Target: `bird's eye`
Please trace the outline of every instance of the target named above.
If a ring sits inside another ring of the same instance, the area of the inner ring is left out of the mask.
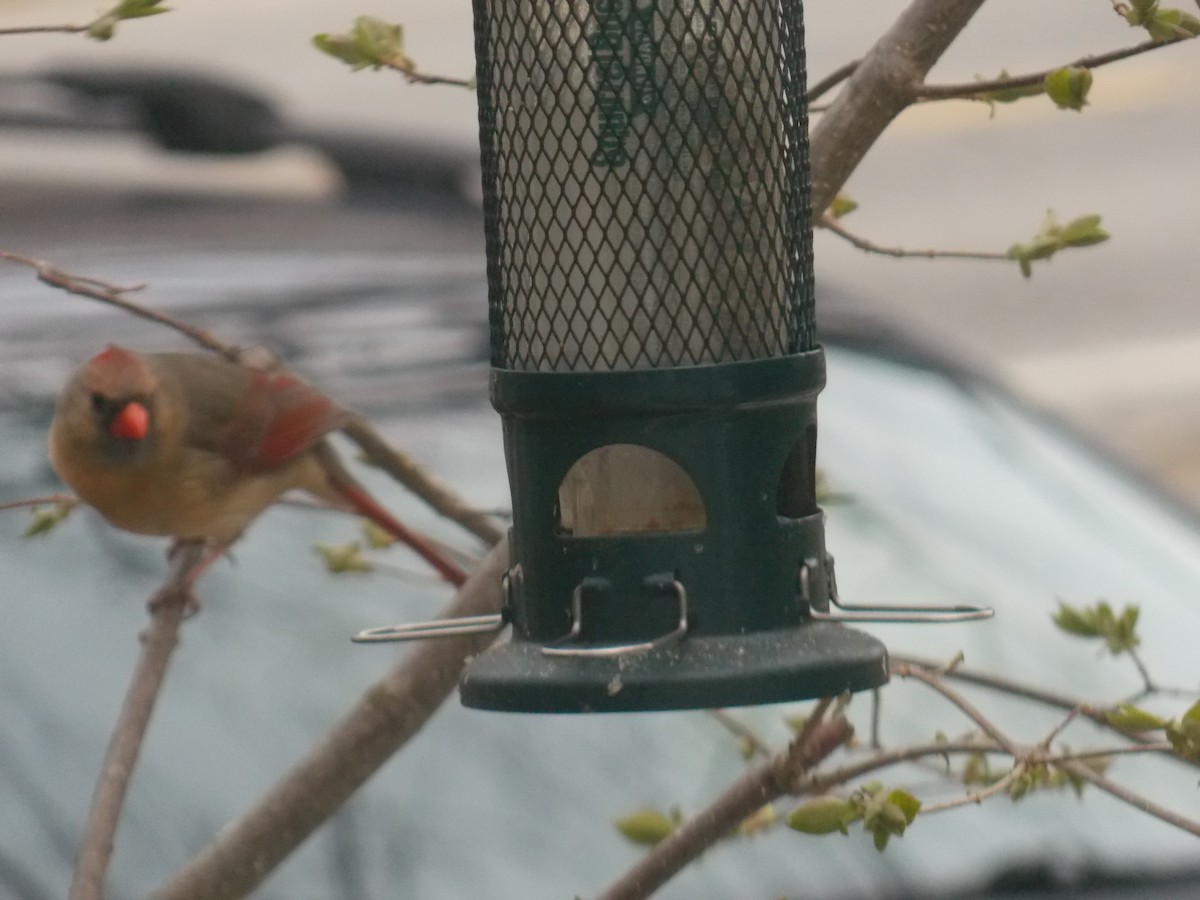
[[[108,399],[97,393],[92,393],[90,396],[91,409],[98,414],[105,411],[109,405]]]

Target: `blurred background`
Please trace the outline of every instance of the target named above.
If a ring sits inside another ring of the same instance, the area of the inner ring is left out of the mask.
[[[1098,247],[1062,253],[1023,280],[1015,263],[881,258],[817,232],[818,322],[824,325],[831,380],[821,399],[821,467],[845,502],[828,508],[843,594],[864,603],[982,602],[998,608],[995,622],[938,627],[870,626],[892,648],[943,660],[964,649],[971,665],[1076,695],[1110,700],[1139,690],[1136,672],[1048,624],[1058,599],[1142,603],[1146,657],[1164,684],[1193,685],[1200,528],[1170,500],[1200,501],[1200,304],[1196,304],[1200,43],[1192,41],[1100,69],[1084,113],[1058,111],[1044,97],[995,108],[958,101],[910,109],[887,132],[845,189],[861,206],[844,224],[881,245],[1001,252],[1036,233],[1049,208],[1063,220],[1098,212],[1113,239]],[[148,282],[147,301],[242,343],[266,343],[486,509],[508,504],[498,418],[487,404],[487,327],[474,94],[461,88],[408,86],[397,73],[353,72],[311,47],[314,33],[347,31],[358,13],[404,23],[409,54],[431,74],[472,75],[470,4],[424,0],[175,0],[170,14],[122,23],[107,45],[60,33],[0,38],[0,248],[118,283]],[[478,713],[448,702],[425,732],[270,880],[258,897],[470,897],[518,884],[557,897],[595,891],[639,856],[609,824],[641,804],[696,810],[745,768],[734,741],[702,713],[560,718]],[[261,791],[403,650],[351,647],[346,637],[360,628],[434,615],[444,587],[395,571],[352,581],[323,574],[309,545],[358,537],[354,523],[280,508],[239,547],[237,563],[205,576],[206,613],[190,623],[137,776],[113,872],[113,896],[143,896]],[[0,645],[0,899],[63,897],[98,761],[126,681],[145,597],[162,574],[161,545],[117,533],[82,511],[48,541],[20,541],[21,517],[4,518],[5,625]],[[861,834],[800,845],[783,829],[712,852],[662,894],[672,898],[747,896],[1006,897],[1033,883],[1050,895],[1096,876],[1099,897],[1186,896],[1163,883],[1195,884],[1194,839],[1098,796],[1037,795],[1018,807],[1003,803],[930,819],[882,857]],[[109,339],[146,347],[180,342],[160,329],[37,284],[28,269],[0,264],[0,487],[6,500],[56,489],[42,449],[53,397],[69,369]],[[994,0],[981,11],[930,77],[941,84],[1039,70],[1143,40],[1102,0]],[[901,0],[807,0],[810,82],[863,53],[907,4]],[[964,728],[958,716],[933,714],[928,696],[901,683],[886,691],[890,741]],[[1195,770],[1146,760],[1122,765],[1150,794],[1195,816]],[[0,28],[87,22],[95,0],[0,0]],[[1163,498],[1029,408],[1061,415],[1168,486]],[[464,537],[375,472],[362,476],[406,520],[456,542]],[[166,152],[153,129],[183,109],[213,152]],[[1110,892],[1115,868],[1154,867],[1156,893]],[[1000,704],[1014,726],[1043,735],[1059,715]],[[788,739],[781,709],[739,712],[774,743]],[[865,729],[871,705],[865,696],[851,708]]]
[[[994,109],[968,101],[930,104],[906,112],[887,132],[845,189],[861,205],[845,225],[880,244],[918,248],[1002,250],[1032,236],[1049,209],[1063,219],[1098,212],[1113,239],[1096,249],[1063,253],[1025,281],[1009,263],[904,260],[867,256],[830,234],[817,235],[818,277],[826,293],[850,295],[870,316],[901,323],[993,372],[1024,395],[1082,424],[1110,446],[1165,478],[1180,495],[1200,504],[1200,307],[1195,301],[1200,265],[1195,246],[1200,179],[1195,178],[1193,152],[1200,138],[1200,74],[1195,45],[1186,43],[1099,69],[1084,113],[1060,111],[1043,98]],[[360,12],[405,24],[409,53],[425,71],[460,77],[472,74],[470,4],[366,0],[350,7],[334,0],[190,0],[163,17],[123,23],[115,40],[101,45],[78,36],[38,35],[4,39],[3,71],[11,76],[66,65],[178,67],[219,76],[269,99],[282,119],[297,128],[369,132],[436,155],[460,154],[468,163],[475,151],[474,95],[462,89],[405,85],[396,73],[355,73],[311,48],[313,33],[345,31]],[[44,132],[0,127],[0,244],[45,255],[55,241],[18,200],[34,182],[97,191],[134,178],[140,186],[189,184],[208,195],[250,193],[321,199],[345,189],[337,170],[311,149],[288,143],[249,158],[165,158],[138,135],[47,138]],[[1144,40],[1103,0],[1006,0],[985,5],[930,77],[941,83],[1033,71]],[[813,0],[806,4],[810,81],[861,54],[905,6],[904,0]],[[58,0],[3,0],[0,26],[86,21],[96,5]],[[81,230],[95,227],[91,213],[78,217]]]

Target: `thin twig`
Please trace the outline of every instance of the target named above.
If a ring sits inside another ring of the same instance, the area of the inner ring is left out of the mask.
[[[974,737],[957,740],[930,742],[878,751],[862,759],[831,770],[815,773],[801,780],[795,791],[796,795],[822,794],[874,772],[904,763],[916,763],[927,757],[939,756],[946,757],[967,754],[1008,754],[1002,747],[993,742]],[[1064,765],[1069,762],[1080,762],[1097,758],[1169,751],[1169,743],[1073,751],[1037,757],[1035,761],[1053,765]],[[922,811],[928,811],[924,805]]]
[[[1130,732],[1114,727],[1108,720],[1103,708],[1096,708],[1073,697],[1017,682],[1000,676],[958,667],[944,674],[946,678],[981,687],[1069,712],[1077,708],[1080,714],[1099,726],[1106,728],[1139,745],[1158,744],[1155,740],[1137,732]],[[889,658],[892,666],[908,665],[930,670],[938,668],[938,663],[929,660],[895,653],[890,653]],[[1175,760],[1200,768],[1200,762],[1189,760],[1174,753],[1167,749],[1167,753]]]
[[[1038,86],[1044,83],[1046,76],[1059,69],[1068,67],[1093,69],[1190,39],[1181,37],[1160,41],[1148,41],[1137,45],[1100,54],[1084,56],[1063,66],[1027,74],[959,84],[933,85],[923,84],[917,90],[917,100],[930,101],[950,99],[965,99],[986,100],[991,93],[1026,87]]]
[[[91,24],[86,25],[25,26],[19,26],[0,28],[0,36],[46,33],[59,33],[72,34],[86,32],[91,28]]]
[[[964,697],[956,691],[944,684],[936,674],[916,666],[901,664],[891,666],[893,674],[903,678],[911,678],[920,681],[947,699],[976,724],[982,732],[1015,758],[1022,757],[1022,749],[1002,732]]]
[[[1137,746],[1119,746],[1102,750],[1087,750],[1066,752],[1062,754],[1030,755],[1030,763],[1041,763],[1066,770],[1069,763],[1137,754],[1146,754],[1164,749],[1170,751],[1172,745],[1165,743],[1157,745]],[[1021,766],[1015,766],[1005,774],[987,787],[938,803],[923,803],[919,810],[922,815],[956,809],[960,806],[977,806],[1007,789],[1021,772]],[[1085,766],[1090,773],[1095,770]]]
[[[114,838],[130,780],[139,755],[149,721],[159,694],[173,650],[177,646],[180,625],[189,606],[193,602],[190,573],[203,557],[203,543],[181,544],[174,554],[167,579],[149,603],[150,623],[140,637],[142,649],[112,734],[94,794],[70,892],[70,900],[99,900],[103,899],[105,877],[114,846]]]
[[[40,506],[55,505],[73,506],[81,503],[80,499],[68,494],[55,493],[38,497],[22,499],[0,503],[0,511],[25,508],[35,508]]]
[[[1060,709],[1067,712],[1084,705],[1074,697],[1022,684],[1013,680],[987,673],[979,672],[960,666],[944,673],[946,678],[972,684]],[[939,663],[918,657],[894,653],[888,653],[892,667],[901,666],[917,667],[926,670],[938,670]],[[1091,718],[1091,714],[1085,709],[1083,713]]]
[[[1014,768],[988,787],[948,800],[934,803],[922,803],[920,811],[922,816],[935,813],[942,812],[970,805],[980,805],[986,800],[1006,791],[1016,776],[1018,770]]]
[[[1158,688],[1151,676],[1147,667],[1141,657],[1133,647],[1127,648],[1127,653],[1134,664],[1143,681],[1144,689],[1144,694],[1151,694],[1157,692]]]
[[[1003,748],[994,743],[974,737],[958,741],[936,741],[879,751],[864,759],[849,763],[834,769],[812,774],[801,780],[794,793],[798,795],[821,794],[872,772],[931,756],[947,756],[968,753],[1004,753]]]
[[[815,711],[787,751],[747,771],[706,808],[682,823],[678,829],[657,844],[601,894],[599,900],[640,900],[649,896],[683,868],[766,804],[790,791],[799,778],[851,738],[852,729],[844,716],[838,715],[827,721],[820,721],[821,716]]]
[[[983,260],[1013,261],[1004,253],[981,251],[961,251],[930,249],[911,249],[886,246],[875,243],[848,230],[827,212],[820,220],[820,226],[847,241],[857,248],[866,252],[898,258],[923,258],[927,259],[948,258]]]
[[[724,709],[714,708],[707,711],[710,716],[748,748],[751,753],[766,757],[772,756],[773,752],[770,746],[757,735],[752,729],[739,719]]]
[[[419,731],[452,692],[467,660],[487,647],[494,634],[423,641],[365,693],[323,739],[238,819],[221,829],[210,844],[157,890],[156,900],[213,900],[246,896],[398,750]],[[498,612],[502,603],[500,579],[508,564],[507,544],[503,542],[488,555],[440,616],[454,617]]]
[[[803,725],[789,744],[788,751],[776,758],[777,776],[782,783],[790,784],[813,766],[798,766],[797,760],[805,754],[814,734],[821,726],[827,712],[834,701],[834,697],[826,697],[818,700],[813,710],[805,720]]]
[[[34,270],[39,281],[72,294],[89,298],[113,306],[133,315],[165,326],[181,333],[199,345],[232,361],[238,361],[240,350],[223,343],[209,332],[190,325],[174,317],[127,299],[124,295],[143,290],[145,285],[122,286],[91,277],[78,276],[60,269],[46,261],[0,250],[0,259],[26,266]]]
[[[851,76],[860,64],[861,60],[853,60],[839,67],[808,88],[807,97],[810,112],[814,111],[811,103],[816,100]]]
[[[475,86],[475,79],[466,79],[450,76],[433,75],[419,71],[410,63],[406,65],[391,61],[382,61],[382,65],[403,75],[410,84],[435,85],[445,85],[461,87],[474,90]]]
[[[1057,764],[1068,761],[1084,761],[1092,759],[1125,755],[1138,755],[1150,753],[1175,752],[1170,742],[1162,741],[1139,745],[1126,745],[1118,747],[1102,748],[1065,752],[1045,757],[1043,761],[1053,764]]]
[[[1066,716],[1058,723],[1054,727],[1039,744],[1042,749],[1048,749],[1053,741],[1060,736],[1063,731],[1078,717],[1083,713],[1085,707],[1081,705],[1070,710]]]
[[[1179,814],[1123,787],[1085,765],[1072,762],[1064,762],[1061,767],[1073,776],[1085,781],[1141,811],[1194,835],[1200,837],[1200,823]]]
[[[504,529],[490,516],[472,507],[456,492],[407,454],[387,442],[362,417],[354,417],[343,429],[343,433],[360,447],[372,463],[386,472],[443,516],[452,520],[490,546],[496,545],[504,534]]]

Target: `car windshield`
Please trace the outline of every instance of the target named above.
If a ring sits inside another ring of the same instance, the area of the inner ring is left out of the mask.
[[[1134,668],[1056,630],[1049,619],[1058,601],[1140,603],[1144,656],[1162,684],[1190,685],[1189,646],[1199,632],[1200,539],[1193,524],[1045,421],[983,382],[874,344],[828,336],[829,383],[819,402],[821,468],[830,493],[828,537],[844,602],[876,605],[985,603],[997,609],[993,621],[947,625],[866,625],[894,651],[947,663],[961,649],[969,666],[1097,702],[1134,694],[1142,684]],[[617,834],[612,821],[642,806],[693,812],[719,793],[746,766],[733,739],[703,712],[583,716],[533,716],[472,711],[451,702],[338,816],[283,865],[256,897],[440,897],[593,895],[641,853]],[[447,591],[423,577],[385,567],[369,575],[327,575],[311,546],[357,538],[357,523],[336,515],[279,506],[201,583],[202,612],[187,624],[137,772],[110,881],[112,896],[143,896],[266,789],[405,648],[350,645],[348,635],[364,627],[432,617]],[[341,255],[243,251],[163,254],[135,265],[176,314],[277,347],[331,394],[367,413],[389,435],[483,508],[508,504],[499,420],[486,401],[483,265],[477,252]],[[0,882],[25,899],[64,895],[95,775],[132,665],[143,605],[164,571],[161,542],[118,534],[84,510],[47,537],[20,542],[21,516],[7,517],[5,627],[0,635],[0,834]],[[1049,793],[918,820],[901,841],[878,855],[864,833],[808,839],[784,829],[724,842],[666,886],[662,897],[926,894],[983,884],[996,869],[1034,863],[1056,869],[1170,867],[1193,859],[1193,839],[1090,790],[1081,800]],[[17,400],[0,414],[5,499],[46,493],[56,487],[43,454],[50,399],[68,364],[106,338],[152,344],[142,325],[53,294],[12,270],[0,270],[0,286],[17,312],[0,361],[0,377]],[[967,731],[969,724],[916,685],[892,684],[882,690],[882,738],[893,744]],[[1119,778],[1166,802],[1194,795],[1195,771],[1153,759],[1119,762]],[[980,692],[976,700],[1024,740],[1039,740],[1062,715]],[[360,472],[370,488],[412,524],[469,547],[459,534],[373,471]],[[736,711],[772,744],[785,743],[790,705]],[[952,796],[933,771],[914,767],[885,777]],[[849,709],[864,740],[870,732],[871,695],[856,696]],[[103,274],[128,273],[134,264],[107,257]],[[397,553],[378,557],[401,569],[420,568]]]

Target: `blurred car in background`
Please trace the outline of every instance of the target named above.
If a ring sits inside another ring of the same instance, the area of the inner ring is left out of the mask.
[[[78,70],[42,75],[20,87],[56,95],[60,121],[24,119],[50,146],[86,131],[137,144],[174,173],[66,186],[0,183],[0,247],[115,283],[145,282],[144,301],[240,344],[267,344],[334,397],[358,410],[483,509],[509,503],[498,418],[487,404],[487,333],[481,216],[471,186],[473,161],[459,153],[372,137],[294,131],[241,88],[190,77],[127,80]],[[833,494],[827,535],[845,600],[875,604],[980,603],[996,607],[994,621],[948,625],[864,625],[897,652],[945,662],[962,650],[969,666],[1101,704],[1138,692],[1137,669],[1053,628],[1057,601],[1138,603],[1145,661],[1160,684],[1196,689],[1200,532],[1195,519],[1056,425],[975,373],[853,314],[857,299],[826,291],[817,302],[830,379],[819,403],[820,465]],[[451,704],[256,893],[259,898],[560,897],[595,894],[641,854],[611,824],[641,806],[695,812],[745,769],[736,741],[703,712],[564,717],[482,713]],[[447,592],[396,551],[374,555],[383,565],[372,575],[327,575],[311,545],[355,539],[357,526],[343,517],[280,506],[251,528],[232,565],[218,565],[201,583],[204,611],[187,623],[138,768],[117,844],[109,895],[144,897],[271,784],[405,648],[353,646],[347,637],[363,627],[431,617]],[[133,662],[146,599],[163,574],[162,542],[117,533],[84,509],[46,537],[22,540],[26,519],[9,512],[0,546],[7,586],[0,652],[0,895],[35,900],[65,895],[95,777]],[[1198,895],[1195,839],[1091,789],[1080,798],[1052,791],[921,818],[881,855],[862,832],[812,839],[780,827],[722,843],[669,884],[661,897],[1149,897]],[[28,268],[0,265],[5,328],[0,339],[0,501],[56,490],[43,447],[54,394],[70,369],[108,339],[136,346],[184,346],[165,329],[38,284]],[[893,745],[966,731],[969,723],[919,686],[895,683],[882,690],[882,740]],[[1111,776],[1195,817],[1195,770],[1161,758],[1124,758]],[[1063,713],[976,690],[974,701],[1020,739],[1035,742]],[[481,550],[374,471],[365,473],[370,488],[409,522],[472,551]],[[186,146],[188,125],[223,103],[246,113],[241,130]],[[916,765],[882,775],[928,796],[953,797],[961,788]],[[789,705],[736,712],[773,745],[787,742]],[[870,728],[871,700],[863,695],[849,709],[864,735]],[[1071,745],[1111,744],[1113,739],[1077,724]]]

